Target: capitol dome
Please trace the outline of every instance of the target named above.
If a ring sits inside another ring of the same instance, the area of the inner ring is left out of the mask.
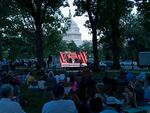
[[[82,44],[81,35],[80,30],[76,22],[70,17],[71,23],[69,28],[64,35],[63,40],[66,40],[64,41],[69,42],[74,41],[77,46],[83,45]],[[71,15],[70,13],[69,15]]]

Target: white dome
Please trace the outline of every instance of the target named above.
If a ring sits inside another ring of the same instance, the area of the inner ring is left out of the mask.
[[[80,46],[82,44],[81,35],[79,28],[75,21],[72,19],[71,18],[71,23],[70,27],[64,36],[64,38],[63,39],[68,42],[72,41],[73,40],[77,46]]]
[[[81,34],[79,30],[79,28],[75,21],[73,20],[71,20],[71,24],[70,27],[66,33],[69,34]]]

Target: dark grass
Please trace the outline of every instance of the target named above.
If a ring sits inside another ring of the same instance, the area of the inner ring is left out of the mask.
[[[27,99],[28,103],[25,107],[22,108],[24,109],[26,113],[41,113],[42,111],[42,107],[44,104],[45,103],[51,100],[51,96],[50,93],[45,91],[46,92],[36,91],[37,90],[30,91],[26,88],[28,87],[24,85],[21,85],[21,92],[23,96]],[[117,72],[120,72],[118,71],[110,71],[106,72],[99,72],[93,73],[91,74],[94,79],[98,82],[100,82],[104,76],[108,76],[112,78],[114,78]],[[138,75],[139,73],[139,71],[129,71],[131,72],[135,75]],[[69,72],[71,73],[67,73],[67,75],[75,75],[79,73],[76,73],[76,74],[73,72]],[[148,72],[145,73],[147,74],[145,75],[150,76],[150,73]],[[78,75],[76,75],[79,77],[82,77]]]
[[[44,92],[36,90],[31,90],[29,91],[26,86],[22,85],[21,87],[21,91],[23,98],[24,96],[26,101],[27,99],[27,105],[26,105],[22,108],[24,109],[26,113],[41,113],[42,111],[42,107],[44,104],[45,103],[49,101],[50,99],[51,101],[50,95],[49,93],[44,91]]]

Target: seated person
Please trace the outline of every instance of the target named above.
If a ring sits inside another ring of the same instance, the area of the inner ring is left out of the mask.
[[[76,81],[74,77],[71,77],[70,81],[71,83],[71,90],[72,92],[76,92],[78,88],[78,84],[77,79]]]
[[[47,79],[50,80],[53,78],[54,78],[54,72],[53,71],[49,71],[47,75]]]
[[[144,92],[143,85],[143,81],[139,80],[137,80],[135,84],[135,89],[136,97],[137,105],[140,106],[144,105]]]
[[[141,80],[145,80],[146,78],[146,73],[143,71],[141,71],[137,77],[137,78]]]
[[[78,113],[78,112],[73,101],[71,100],[65,100],[63,99],[64,95],[64,87],[60,85],[56,85],[53,89],[52,93],[53,93],[54,100],[51,101],[45,104],[44,105],[42,109],[42,113]]]
[[[46,89],[45,84],[46,82],[43,78],[42,76],[38,82],[38,87],[41,91],[42,90]]]
[[[118,99],[113,96],[110,96],[106,98],[106,102],[107,106],[102,112],[99,113],[117,113],[121,111],[118,109],[120,107],[121,103]]]
[[[53,77],[55,78],[57,85],[60,81],[60,77],[59,74],[57,74]]]
[[[147,79],[144,84],[144,100],[149,103],[150,103],[150,77],[147,77]]]
[[[78,113],[91,113],[88,107],[89,106],[84,105],[79,98],[77,94],[78,93],[73,93],[72,95],[72,99],[75,103],[75,105],[78,111]]]
[[[33,82],[36,81],[32,74],[31,72],[27,78],[27,85],[28,85]]]
[[[93,112],[97,113],[101,111],[103,111],[103,100],[101,94],[97,93],[96,93],[91,97],[90,102],[90,107]]]
[[[133,87],[129,85],[126,87],[125,88],[125,93],[123,93],[125,97],[125,102],[127,106],[132,107],[136,107],[137,106],[136,99],[136,94]]]
[[[135,81],[136,77],[130,72],[128,72],[126,76],[126,81],[129,81],[127,82],[131,81]]]
[[[21,107],[18,103],[11,100],[11,99],[13,96],[13,90],[14,90],[12,86],[8,84],[5,84],[0,87],[0,92],[2,99],[1,97],[0,104],[0,113],[25,113]]]
[[[65,75],[66,74],[60,74],[59,76],[59,80],[62,82],[64,82],[65,78],[66,78]]]

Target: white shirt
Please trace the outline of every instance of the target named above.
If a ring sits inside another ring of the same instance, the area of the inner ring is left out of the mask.
[[[78,112],[73,101],[71,100],[54,100],[52,101],[51,101],[45,104],[42,109],[42,113],[78,113]]]
[[[44,90],[46,88],[45,85],[45,81],[44,80],[40,80],[39,82],[38,80],[38,85],[39,89]]]
[[[65,79],[65,74],[60,74],[59,77],[60,81],[64,81]]]
[[[54,77],[56,80],[57,85],[60,81],[59,75],[55,75]]]
[[[18,103],[11,100],[7,98],[2,98],[0,101],[0,113],[25,113],[21,107]]]

